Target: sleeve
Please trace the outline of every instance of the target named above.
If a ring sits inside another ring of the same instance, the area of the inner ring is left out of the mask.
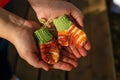
[[[0,7],[4,7],[6,4],[10,2],[10,0],[0,0]]]

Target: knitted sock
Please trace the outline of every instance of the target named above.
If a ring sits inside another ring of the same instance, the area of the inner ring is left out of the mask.
[[[58,62],[59,58],[59,51],[60,53],[57,42],[55,39],[45,26],[43,26],[43,27],[39,29],[34,32],[35,38],[36,38],[40,49],[41,57],[43,60],[44,61],[49,64],[54,64]]]
[[[58,32],[58,41],[61,46],[65,46],[72,45],[76,47],[81,48],[85,43],[87,39],[87,37],[84,31],[80,29],[70,20],[69,20],[67,16],[63,15],[64,16],[61,16],[54,20],[53,22]]]

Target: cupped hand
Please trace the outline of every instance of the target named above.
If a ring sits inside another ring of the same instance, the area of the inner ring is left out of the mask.
[[[69,71],[73,68],[77,66],[76,58],[71,54],[68,53],[70,52],[66,52],[68,51],[64,49],[61,51],[60,60],[58,63],[51,66],[52,65],[49,65],[43,61],[40,57],[40,53],[39,50],[36,45],[37,45],[35,41],[34,34],[33,34],[35,30],[39,29],[40,27],[40,25],[32,21],[25,21],[25,23],[21,26],[20,27],[20,28],[17,33],[13,35],[15,36],[14,39],[13,44],[14,44],[18,52],[19,56],[29,63],[31,65],[36,68],[41,68],[47,71],[52,67],[52,68],[57,69],[68,71]]]
[[[81,28],[83,27],[83,16],[80,10],[75,6],[71,3],[61,0],[43,0],[45,1],[40,0],[37,0],[29,2],[31,3],[31,5],[35,11],[37,15],[38,19],[40,19],[53,20],[53,19],[65,14],[66,15],[70,16],[71,17],[78,23],[80,29]],[[87,55],[87,51],[89,51],[91,47],[89,41],[87,41],[85,45],[81,48],[77,48],[73,46],[69,46],[69,47],[74,55],[77,57],[75,58],[80,58],[81,56],[85,56]]]
[[[23,25],[19,26],[19,30],[13,35],[15,36],[14,39],[13,44],[14,44],[18,52],[19,56],[29,63],[31,65],[36,68],[41,68],[45,70],[48,70],[49,68],[48,64],[47,64],[40,59],[40,57],[38,49],[35,42],[34,36],[33,34],[36,29],[40,28],[40,26],[36,23],[32,21],[25,21]]]

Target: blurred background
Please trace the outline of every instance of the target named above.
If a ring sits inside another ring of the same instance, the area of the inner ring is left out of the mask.
[[[107,0],[106,4],[107,2],[108,13],[110,25],[110,29],[112,38],[113,49],[114,53],[113,52],[115,64],[115,68],[117,79],[118,80],[120,80],[120,0]]]
[[[8,74],[4,75],[1,72],[0,75],[0,80],[1,80],[1,76],[7,76],[10,74],[11,74],[15,77],[14,78],[13,80],[23,80],[120,80],[120,3],[119,5],[120,0],[65,0],[72,3],[82,11],[85,17],[84,20],[85,28],[84,28],[88,36],[88,38],[90,41],[92,48],[88,53],[87,57],[83,57],[77,61],[79,63],[78,67],[69,72],[59,70],[55,70],[51,69],[51,70],[47,72],[43,70],[39,69],[36,69],[31,66],[25,61],[19,57],[15,48],[11,43],[9,43],[8,48],[8,55],[7,53],[8,61],[6,61],[10,63],[10,65],[6,65],[0,64],[0,72],[2,71]],[[37,21],[36,16],[33,10],[30,6],[27,0],[12,0],[12,2],[8,5],[6,7],[7,10],[9,10],[17,15],[27,19],[33,20]],[[1,67],[1,65],[5,66],[9,66],[8,67],[3,69],[3,67]],[[7,70],[7,68],[11,68],[11,71]],[[8,73],[8,72],[12,72],[13,73]],[[1,57],[3,56],[1,55],[0,55]]]

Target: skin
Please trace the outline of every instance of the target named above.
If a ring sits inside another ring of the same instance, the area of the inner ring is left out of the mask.
[[[38,19],[53,20],[55,19],[53,18],[56,18],[64,14],[65,14],[73,18],[78,24],[78,26],[81,26],[78,28],[82,28],[84,26],[83,23],[83,16],[80,10],[72,4],[68,2],[60,0],[28,0],[35,11],[38,18]],[[81,56],[85,56],[87,55],[87,51],[89,51],[91,47],[89,41],[87,41],[83,48],[81,48],[79,49],[72,46],[69,46],[69,50],[70,48],[73,54],[76,58],[80,58]]]
[[[84,48],[79,49],[75,49],[77,48],[71,46],[67,47],[63,47],[61,51],[61,55],[60,60],[57,64],[51,66],[42,61],[39,56],[39,51],[36,45],[36,43],[34,39],[33,32],[39,28],[41,27],[41,25],[33,21],[26,20],[7,11],[1,8],[0,9],[0,37],[1,37],[11,42],[16,48],[20,57],[26,61],[31,65],[36,68],[41,68],[47,71],[51,68],[63,70],[68,71],[72,70],[75,66],[76,68],[78,63],[77,63],[76,59],[81,57],[82,56],[86,56],[86,53],[89,49],[90,51],[90,46],[88,42],[84,45]],[[75,6],[70,3],[64,1],[56,0],[28,0],[35,11],[38,18],[38,19],[43,18],[49,19],[53,19],[63,14],[71,15],[79,24],[79,25],[83,26],[82,19],[83,21],[83,17],[80,11]],[[54,14],[56,15],[53,15]]]

